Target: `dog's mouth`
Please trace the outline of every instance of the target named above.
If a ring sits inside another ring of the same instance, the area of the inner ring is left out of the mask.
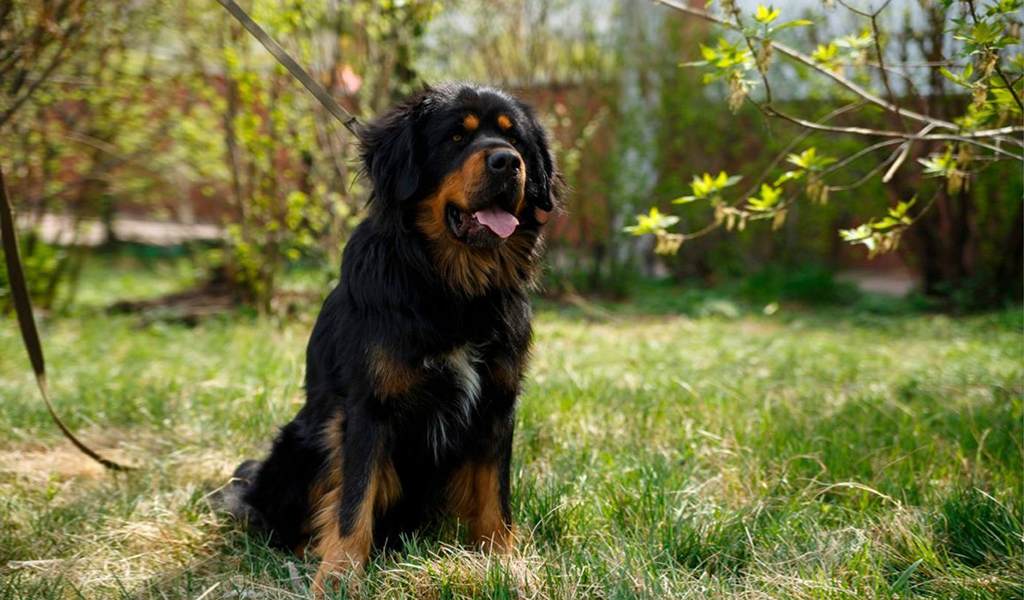
[[[471,213],[464,211],[454,204],[449,203],[446,208],[446,215],[449,229],[456,238],[472,246],[489,247],[496,247],[513,234],[520,222],[514,215],[502,208],[496,203]]]

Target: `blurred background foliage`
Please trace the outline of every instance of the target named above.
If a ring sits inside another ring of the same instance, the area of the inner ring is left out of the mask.
[[[688,192],[693,173],[728,171],[751,179],[801,131],[792,123],[770,122],[749,103],[733,115],[723,92],[701,84],[701,72],[679,66],[700,59],[700,44],[716,40],[717,29],[665,7],[629,0],[460,0],[444,3],[421,0],[296,2],[288,0],[252,0],[242,5],[348,109],[366,120],[426,83],[456,79],[503,86],[531,101],[552,133],[561,166],[573,191],[550,228],[544,290],[550,297],[598,296],[620,298],[641,294],[650,279],[696,286],[738,286],[758,301],[844,302],[851,296],[835,277],[843,271],[897,273],[943,306],[979,308],[1021,300],[1021,176],[1019,163],[989,165],[978,173],[969,191],[971,209],[960,215],[936,215],[933,230],[939,237],[960,226],[969,238],[966,272],[927,274],[934,250],[908,243],[895,255],[868,261],[865,249],[846,246],[836,233],[890,207],[921,183],[915,178],[882,185],[877,178],[820,206],[793,206],[779,232],[762,222],[733,233],[715,232],[685,245],[675,257],[656,256],[652,240],[622,233],[635,214],[653,205],[678,215],[684,230],[696,229],[710,217],[707,205],[670,206],[670,201]],[[261,310],[272,310],[285,273],[308,272],[321,290],[334,278],[345,242],[360,217],[368,191],[359,174],[355,141],[214,2],[208,0],[107,2],[90,0],[15,0],[0,9],[0,159],[23,233],[22,247],[36,301],[51,310],[71,304],[83,263],[89,255],[122,249],[185,256],[205,280],[229,282],[238,300]],[[892,2],[891,44],[917,45],[943,21],[941,2]],[[778,103],[793,113],[817,118],[834,108],[835,93],[798,68],[780,72],[787,94]],[[819,2],[786,3],[787,16],[815,18],[817,25],[786,32],[791,42],[810,49],[834,33],[857,31],[858,25]],[[814,134],[806,142],[839,157],[855,153],[864,142],[832,134]],[[854,162],[842,175],[854,182],[873,166]],[[942,97],[947,102],[969,102],[969,93],[950,88]],[[7,296],[0,278],[0,305]]]

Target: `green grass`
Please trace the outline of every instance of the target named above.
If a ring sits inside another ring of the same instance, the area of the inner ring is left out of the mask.
[[[513,510],[524,539],[516,556],[500,559],[464,549],[451,523],[412,539],[403,553],[375,557],[359,586],[358,597],[459,598],[1021,598],[1022,590],[1022,468],[1022,311],[957,318],[915,314],[888,316],[856,309],[806,311],[787,306],[769,316],[718,299],[677,302],[688,295],[661,288],[631,303],[570,312],[542,304],[537,314],[534,362],[519,414],[513,469]],[[205,501],[241,459],[263,453],[274,430],[302,405],[303,351],[316,309],[283,320],[240,315],[210,319],[195,328],[104,314],[96,308],[108,300],[168,287],[185,276],[179,267],[149,272],[94,270],[83,285],[84,307],[42,323],[54,397],[72,425],[103,450],[142,466],[132,475],[106,475],[62,442],[36,394],[12,320],[0,330],[0,599],[105,598],[303,598],[316,564],[271,549],[210,509]]]

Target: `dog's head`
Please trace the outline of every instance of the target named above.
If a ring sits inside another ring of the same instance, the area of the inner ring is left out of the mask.
[[[362,136],[365,168],[374,186],[373,208],[378,214],[395,216],[414,229],[429,246],[439,267],[451,278],[481,280],[479,275],[457,272],[472,268],[494,281],[502,262],[514,258],[533,261],[540,227],[557,204],[560,191],[560,181],[544,130],[526,104],[500,90],[464,85],[446,85],[426,89],[367,126]],[[466,292],[479,292],[480,285],[455,280],[456,287],[473,288]]]

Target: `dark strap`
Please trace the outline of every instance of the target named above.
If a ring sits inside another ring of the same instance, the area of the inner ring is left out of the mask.
[[[298,79],[315,98],[344,126],[359,139],[360,135],[358,119],[339,105],[329,93],[317,82],[271,37],[233,0],[218,0],[246,30],[256,38],[293,76]]]
[[[76,448],[108,469],[119,471],[131,470],[130,468],[103,457],[80,441],[70,430],[55,411],[48,394],[44,356],[33,314],[32,306],[20,258],[13,220],[13,212],[8,197],[2,170],[0,168],[0,240],[4,250],[7,273],[22,337],[31,361],[38,387],[51,417],[65,436]]]

